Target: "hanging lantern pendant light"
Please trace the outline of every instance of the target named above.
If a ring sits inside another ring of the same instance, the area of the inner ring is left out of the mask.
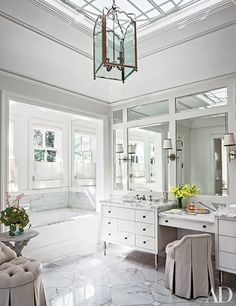
[[[135,71],[137,71],[137,49],[136,26],[135,16],[133,14],[127,13],[118,8],[113,0],[113,6],[105,13],[103,9],[103,15],[99,15],[95,23],[93,34],[93,53],[94,75],[94,79],[101,78],[125,81],[125,79]]]

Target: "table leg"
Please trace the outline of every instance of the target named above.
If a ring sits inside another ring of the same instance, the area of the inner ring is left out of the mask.
[[[223,271],[220,270],[219,273],[219,281],[221,288],[223,284]]]
[[[7,241],[2,242],[8,247],[14,251],[15,251],[15,248],[13,244]]]
[[[104,256],[106,256],[106,250],[107,248],[106,241],[104,241],[104,245],[103,248],[104,252]]]
[[[155,254],[155,269],[158,270],[158,254]]]

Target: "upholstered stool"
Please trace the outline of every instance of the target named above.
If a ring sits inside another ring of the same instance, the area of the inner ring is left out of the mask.
[[[185,236],[180,240],[174,241],[167,245],[166,250],[167,254],[165,272],[165,286],[170,289],[172,293],[178,296],[190,299],[191,298],[196,298],[200,296],[208,296],[212,287],[214,289],[214,280],[211,256],[212,246],[211,234],[201,234],[199,235],[189,235]]]
[[[10,249],[2,243],[0,243],[0,306],[45,306],[46,304],[44,290],[41,276],[42,266],[41,264],[33,260],[22,257],[16,257],[15,252]]]

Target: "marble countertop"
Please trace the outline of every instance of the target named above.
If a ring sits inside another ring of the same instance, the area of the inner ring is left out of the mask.
[[[183,211],[179,213],[174,213],[160,212],[159,215],[161,217],[165,217],[171,219],[171,218],[174,219],[186,220],[197,221],[202,222],[202,221],[210,223],[215,223],[215,219],[216,213],[214,212],[212,212],[208,214],[198,214],[194,215],[188,214],[184,211]]]
[[[101,204],[106,205],[128,208],[142,209],[146,209],[162,211],[173,208],[175,204],[175,202],[173,201],[168,201],[167,203],[151,201],[151,202],[147,200],[146,201],[142,200],[141,201],[137,200],[116,199],[106,199],[108,200],[104,200],[100,201]]]

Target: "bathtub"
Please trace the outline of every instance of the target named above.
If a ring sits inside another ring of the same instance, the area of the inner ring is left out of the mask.
[[[29,212],[31,228],[39,232],[39,235],[31,240],[23,250],[23,255],[27,257],[31,257],[43,262],[51,261],[52,259],[67,255],[76,254],[83,256],[94,252],[99,240],[99,214],[93,211],[79,210],[64,208],[63,209],[51,210],[39,212]]]

